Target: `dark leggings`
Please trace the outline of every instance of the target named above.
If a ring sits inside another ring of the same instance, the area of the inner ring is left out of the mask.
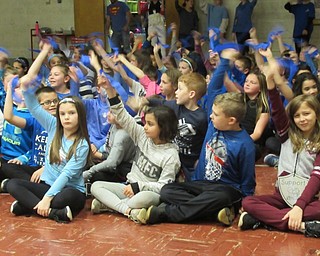
[[[10,194],[23,206],[31,210],[40,202],[47,191],[49,190],[50,186],[44,183],[45,182],[37,183],[31,182],[26,180],[16,179],[10,179],[7,185],[7,189]],[[74,188],[68,187],[64,187],[62,191],[55,195],[51,203],[50,207],[53,209],[62,209],[67,206],[69,206],[72,212],[73,216],[77,215],[84,207],[86,199],[85,194]],[[33,212],[36,213],[36,211]]]
[[[242,195],[240,191],[230,186],[222,184],[217,184],[206,181],[191,181],[193,182],[175,183],[165,184],[160,191],[161,201],[167,204],[165,210],[167,217],[167,221],[172,222],[180,222],[207,218],[210,216],[216,216],[219,210],[220,210],[226,207],[236,206],[235,212],[237,212],[242,198]]]

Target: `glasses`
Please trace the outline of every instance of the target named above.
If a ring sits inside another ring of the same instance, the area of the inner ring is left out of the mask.
[[[59,103],[59,99],[58,98],[51,100],[47,100],[41,103],[40,104],[40,105],[49,106],[53,103],[55,105]]]

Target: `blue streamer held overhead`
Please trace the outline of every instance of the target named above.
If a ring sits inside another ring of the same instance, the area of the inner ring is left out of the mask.
[[[59,48],[59,46],[56,42],[52,37],[48,37],[45,39],[47,39],[54,50],[58,50]]]
[[[159,37],[157,37],[157,44],[161,45],[162,47],[167,49],[167,48],[171,47],[167,44],[162,44],[159,39]]]
[[[215,34],[210,37],[209,38],[209,44],[210,48],[212,51],[216,51],[215,49],[218,44],[219,44],[220,36],[220,30],[217,28],[209,28],[208,31],[212,30],[214,33]]]
[[[0,52],[1,52],[8,56],[10,55],[8,50],[7,50],[4,48],[0,47]]]
[[[119,53],[119,48],[114,45],[112,41],[111,37],[108,36],[108,41],[110,48],[115,52],[113,53],[117,56]]]
[[[190,40],[191,39],[191,35],[186,36],[188,37],[182,38],[180,40],[181,42],[183,47],[186,48],[190,47],[189,39]]]
[[[242,46],[239,45],[239,44],[231,42],[228,43],[220,44],[215,47],[215,51],[219,53],[226,49],[233,49],[239,51],[241,50]]]
[[[18,85],[19,79],[19,77],[14,77],[11,82],[12,94]]]
[[[283,43],[283,47],[284,46],[290,51],[294,51],[294,50],[293,46],[289,45],[291,44]]]
[[[176,61],[180,61],[181,59],[181,54],[180,53],[175,51],[175,52],[172,53],[172,55]]]
[[[80,59],[83,64],[87,67],[90,67],[90,57],[87,55],[82,54],[81,57],[81,59]]]
[[[104,36],[105,35],[101,32],[93,32],[87,35],[81,37],[83,38],[87,38],[100,37]]]
[[[272,42],[271,43],[273,42],[273,38],[272,37],[280,35],[284,33],[284,31],[283,27],[279,26],[275,26],[277,27],[274,27],[271,31],[268,36],[268,42]]]
[[[245,43],[245,45],[249,46],[250,47],[256,51],[261,50],[259,49],[266,50],[270,47],[271,43],[269,42],[265,42],[257,44],[251,42],[247,40]]]
[[[32,51],[38,53],[40,53],[42,51],[38,49],[32,49],[30,48],[27,50]]]
[[[103,48],[104,48],[104,43],[102,39],[97,38],[95,41]]]

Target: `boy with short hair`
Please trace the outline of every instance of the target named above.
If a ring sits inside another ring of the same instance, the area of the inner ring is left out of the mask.
[[[178,80],[178,88],[175,93],[176,97],[176,100],[170,100],[170,101],[154,99],[148,99],[150,107],[161,103],[173,109],[178,119],[178,133],[175,138],[175,142],[178,146],[182,172],[180,178],[190,181],[194,173],[195,164],[199,157],[202,145],[207,129],[207,116],[205,111],[198,105],[198,101],[206,94],[206,82],[203,76],[198,73],[189,73],[191,74],[182,75]]]
[[[208,102],[212,107],[212,113],[208,113],[211,119],[208,128],[193,181],[182,183],[174,183],[165,185],[162,189],[160,195],[163,203],[158,207],[152,206],[147,209],[142,209],[136,217],[143,224],[152,224],[166,221],[169,222],[178,222],[189,221],[211,217],[217,217],[218,221],[226,225],[231,225],[236,213],[239,209],[242,197],[253,194],[255,187],[255,148],[252,140],[246,131],[240,128],[240,123],[245,115],[246,109],[242,94],[236,93],[228,93],[219,95],[221,90],[215,88],[215,84],[221,84],[223,81],[225,65],[229,65],[229,60],[221,58],[221,62],[214,74],[208,88]]]
[[[0,171],[6,179],[2,181],[0,191],[6,192],[5,184],[8,178],[16,178],[34,181],[35,182],[39,182],[42,171],[41,167],[43,166],[45,160],[45,156],[47,137],[47,132],[33,116],[25,118],[18,116],[12,111],[12,102],[11,87],[7,92],[7,96],[4,109],[4,116],[7,121],[15,126],[32,132],[31,141],[32,139],[32,147],[28,154],[22,155],[11,162],[2,164]],[[46,111],[53,115],[56,115],[56,110],[59,100],[56,91],[51,87],[39,87],[35,93],[40,104]],[[23,158],[25,161],[21,162]]]

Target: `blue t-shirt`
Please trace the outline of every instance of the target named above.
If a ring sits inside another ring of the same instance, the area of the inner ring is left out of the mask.
[[[118,32],[122,31],[124,29],[123,28],[127,22],[126,15],[130,10],[128,6],[123,2],[118,1],[117,3],[111,4],[107,6],[106,15],[110,17],[111,23],[111,27],[113,31]]]
[[[26,124],[25,129],[30,129],[33,131],[32,138],[32,146],[30,158],[28,165],[33,166],[43,166],[45,161],[45,157],[47,141],[47,137],[48,135],[46,131],[39,123],[35,118],[31,117],[26,119]]]
[[[1,142],[1,150],[2,158],[8,161],[9,160],[16,158],[27,153],[31,148],[32,142],[31,138],[32,134],[32,130],[28,129],[22,129],[15,126],[4,120]],[[18,109],[15,107],[13,107],[13,115],[18,116],[25,119],[31,116],[30,111],[26,108],[22,108]]]
[[[228,19],[229,17],[226,7],[222,6],[217,6],[210,4],[208,4],[208,28],[219,28],[221,24],[223,19]]]
[[[86,109],[87,119],[87,124],[90,142],[95,145],[98,150],[105,142],[110,126],[110,125],[107,120],[107,114],[109,111],[109,106],[108,102],[105,102],[101,101],[100,96],[96,99],[83,99],[83,103],[84,103]]]

